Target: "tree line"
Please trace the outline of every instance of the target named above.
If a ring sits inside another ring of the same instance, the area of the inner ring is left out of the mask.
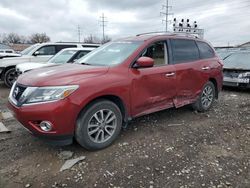
[[[12,32],[13,33],[5,34],[0,34],[0,43],[7,44],[28,44],[26,43],[32,44],[37,43],[48,42],[50,41],[50,37],[45,34],[47,33],[35,33],[29,36],[20,35]]]
[[[47,33],[35,33],[29,36],[20,35],[12,32],[13,33],[5,34],[7,33],[1,34],[0,35],[0,43],[7,44],[32,44],[37,43],[50,42],[50,37],[45,34]],[[86,36],[83,40],[84,43],[106,43],[112,40],[109,36],[105,36],[105,38],[103,39],[97,38],[99,37],[92,35],[88,35],[90,36]]]

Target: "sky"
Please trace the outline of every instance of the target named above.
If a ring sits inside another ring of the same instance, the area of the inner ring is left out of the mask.
[[[81,40],[90,34],[102,38],[102,29],[100,20],[100,16],[104,13],[107,22],[105,22],[105,34],[114,39],[120,38],[146,32],[157,31],[165,31],[165,22],[162,21],[165,17],[159,13],[164,10],[162,5],[166,4],[166,0],[96,0],[4,0],[0,0],[0,34],[13,32],[26,36],[36,32],[40,33],[45,32],[54,42],[59,41],[78,41],[78,24],[81,32],[80,36]],[[235,45],[250,41],[250,0],[169,0],[170,10],[174,15],[168,17],[172,21],[174,17],[178,20],[190,18],[190,22],[197,21],[199,28],[205,29],[205,39],[211,42],[214,46],[231,45]],[[168,30],[172,30],[172,23],[169,22]]]

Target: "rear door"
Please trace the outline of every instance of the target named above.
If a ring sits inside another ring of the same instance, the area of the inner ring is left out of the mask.
[[[174,101],[176,107],[180,107],[191,103],[195,101],[204,85],[207,81],[209,77],[209,69],[206,65],[202,59],[201,61],[199,50],[197,46],[195,41],[190,39],[171,39],[172,64],[175,66],[176,72],[176,84],[177,95]]]
[[[167,45],[166,41],[161,41],[152,44],[142,52],[141,56],[150,57],[154,59],[155,63],[154,67],[146,68],[130,68],[130,75],[132,76],[131,97],[131,109],[133,116],[138,116],[150,113],[171,107],[173,106],[173,99],[176,94],[175,83],[176,79],[175,78],[175,70],[174,65],[168,65],[168,58]]]

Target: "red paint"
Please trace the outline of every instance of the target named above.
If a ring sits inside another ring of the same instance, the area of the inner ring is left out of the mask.
[[[122,100],[127,113],[127,117],[135,117],[172,107],[179,107],[194,102],[198,97],[203,86],[210,78],[217,82],[217,88],[220,92],[222,85],[222,64],[218,57],[188,63],[159,66],[160,67],[138,68],[132,68],[131,65],[136,59],[143,49],[154,42],[171,38],[177,38],[174,36],[161,35],[159,36],[143,36],[127,39],[128,40],[141,40],[145,42],[128,58],[121,64],[111,67],[101,67],[73,64],[64,65],[55,67],[44,68],[43,71],[37,70],[25,74],[18,78],[17,83],[27,86],[49,86],[72,85],[79,85],[78,89],[66,99],[55,102],[27,106],[17,107],[9,103],[9,107],[14,113],[16,118],[27,128],[32,132],[39,134],[52,135],[74,135],[75,127],[78,115],[85,106],[97,98],[104,96],[110,95],[118,97]],[[53,125],[53,130],[48,133],[41,131],[34,122],[38,122],[43,120],[51,121]],[[142,58],[141,62],[148,65],[152,63],[149,58]],[[211,67],[210,71],[201,69],[207,66]],[[43,72],[46,76],[42,75]]]

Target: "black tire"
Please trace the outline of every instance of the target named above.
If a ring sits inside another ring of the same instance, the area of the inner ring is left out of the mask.
[[[11,88],[15,81],[16,81],[17,77],[15,68],[11,68],[5,72],[4,77],[4,82],[7,87]]]
[[[200,95],[196,102],[192,104],[193,109],[198,111],[199,112],[204,112],[210,109],[215,99],[215,93],[216,95],[215,91],[216,92],[214,84],[210,81],[208,81],[204,86]],[[207,89],[211,90],[211,98],[209,101],[207,96],[207,95],[204,94],[204,93]],[[203,104],[207,102],[203,102],[205,101],[204,97],[207,98],[207,100],[209,104],[207,105]]]
[[[120,110],[118,106],[114,103],[108,100],[98,100],[86,107],[81,113],[78,118],[75,133],[75,137],[77,142],[83,147],[88,150],[97,150],[105,148],[112,144],[113,142],[118,136],[121,130],[122,124],[122,115]],[[95,140],[97,136],[97,139],[101,136],[100,140],[101,139],[105,137],[100,135],[97,134],[101,134],[105,135],[106,128],[111,125],[106,125],[106,120],[108,116],[109,117],[107,113],[113,113],[112,116],[114,115],[116,119],[115,123],[116,127],[112,132],[112,136],[109,135],[111,134],[106,135],[107,140],[103,140],[103,142],[97,143],[97,141],[95,141]],[[99,117],[96,119],[94,115],[97,115],[101,113],[102,110],[102,114],[104,114],[102,119],[105,120],[105,123],[98,123],[97,119],[99,119]],[[96,122],[92,123],[95,125],[95,129],[93,126],[93,129],[89,127],[91,123],[90,122],[94,121],[96,120]],[[90,133],[91,132],[96,130],[99,129],[93,134],[89,135]],[[106,119],[104,116],[106,112]],[[97,124],[101,124],[97,126],[96,127]]]

